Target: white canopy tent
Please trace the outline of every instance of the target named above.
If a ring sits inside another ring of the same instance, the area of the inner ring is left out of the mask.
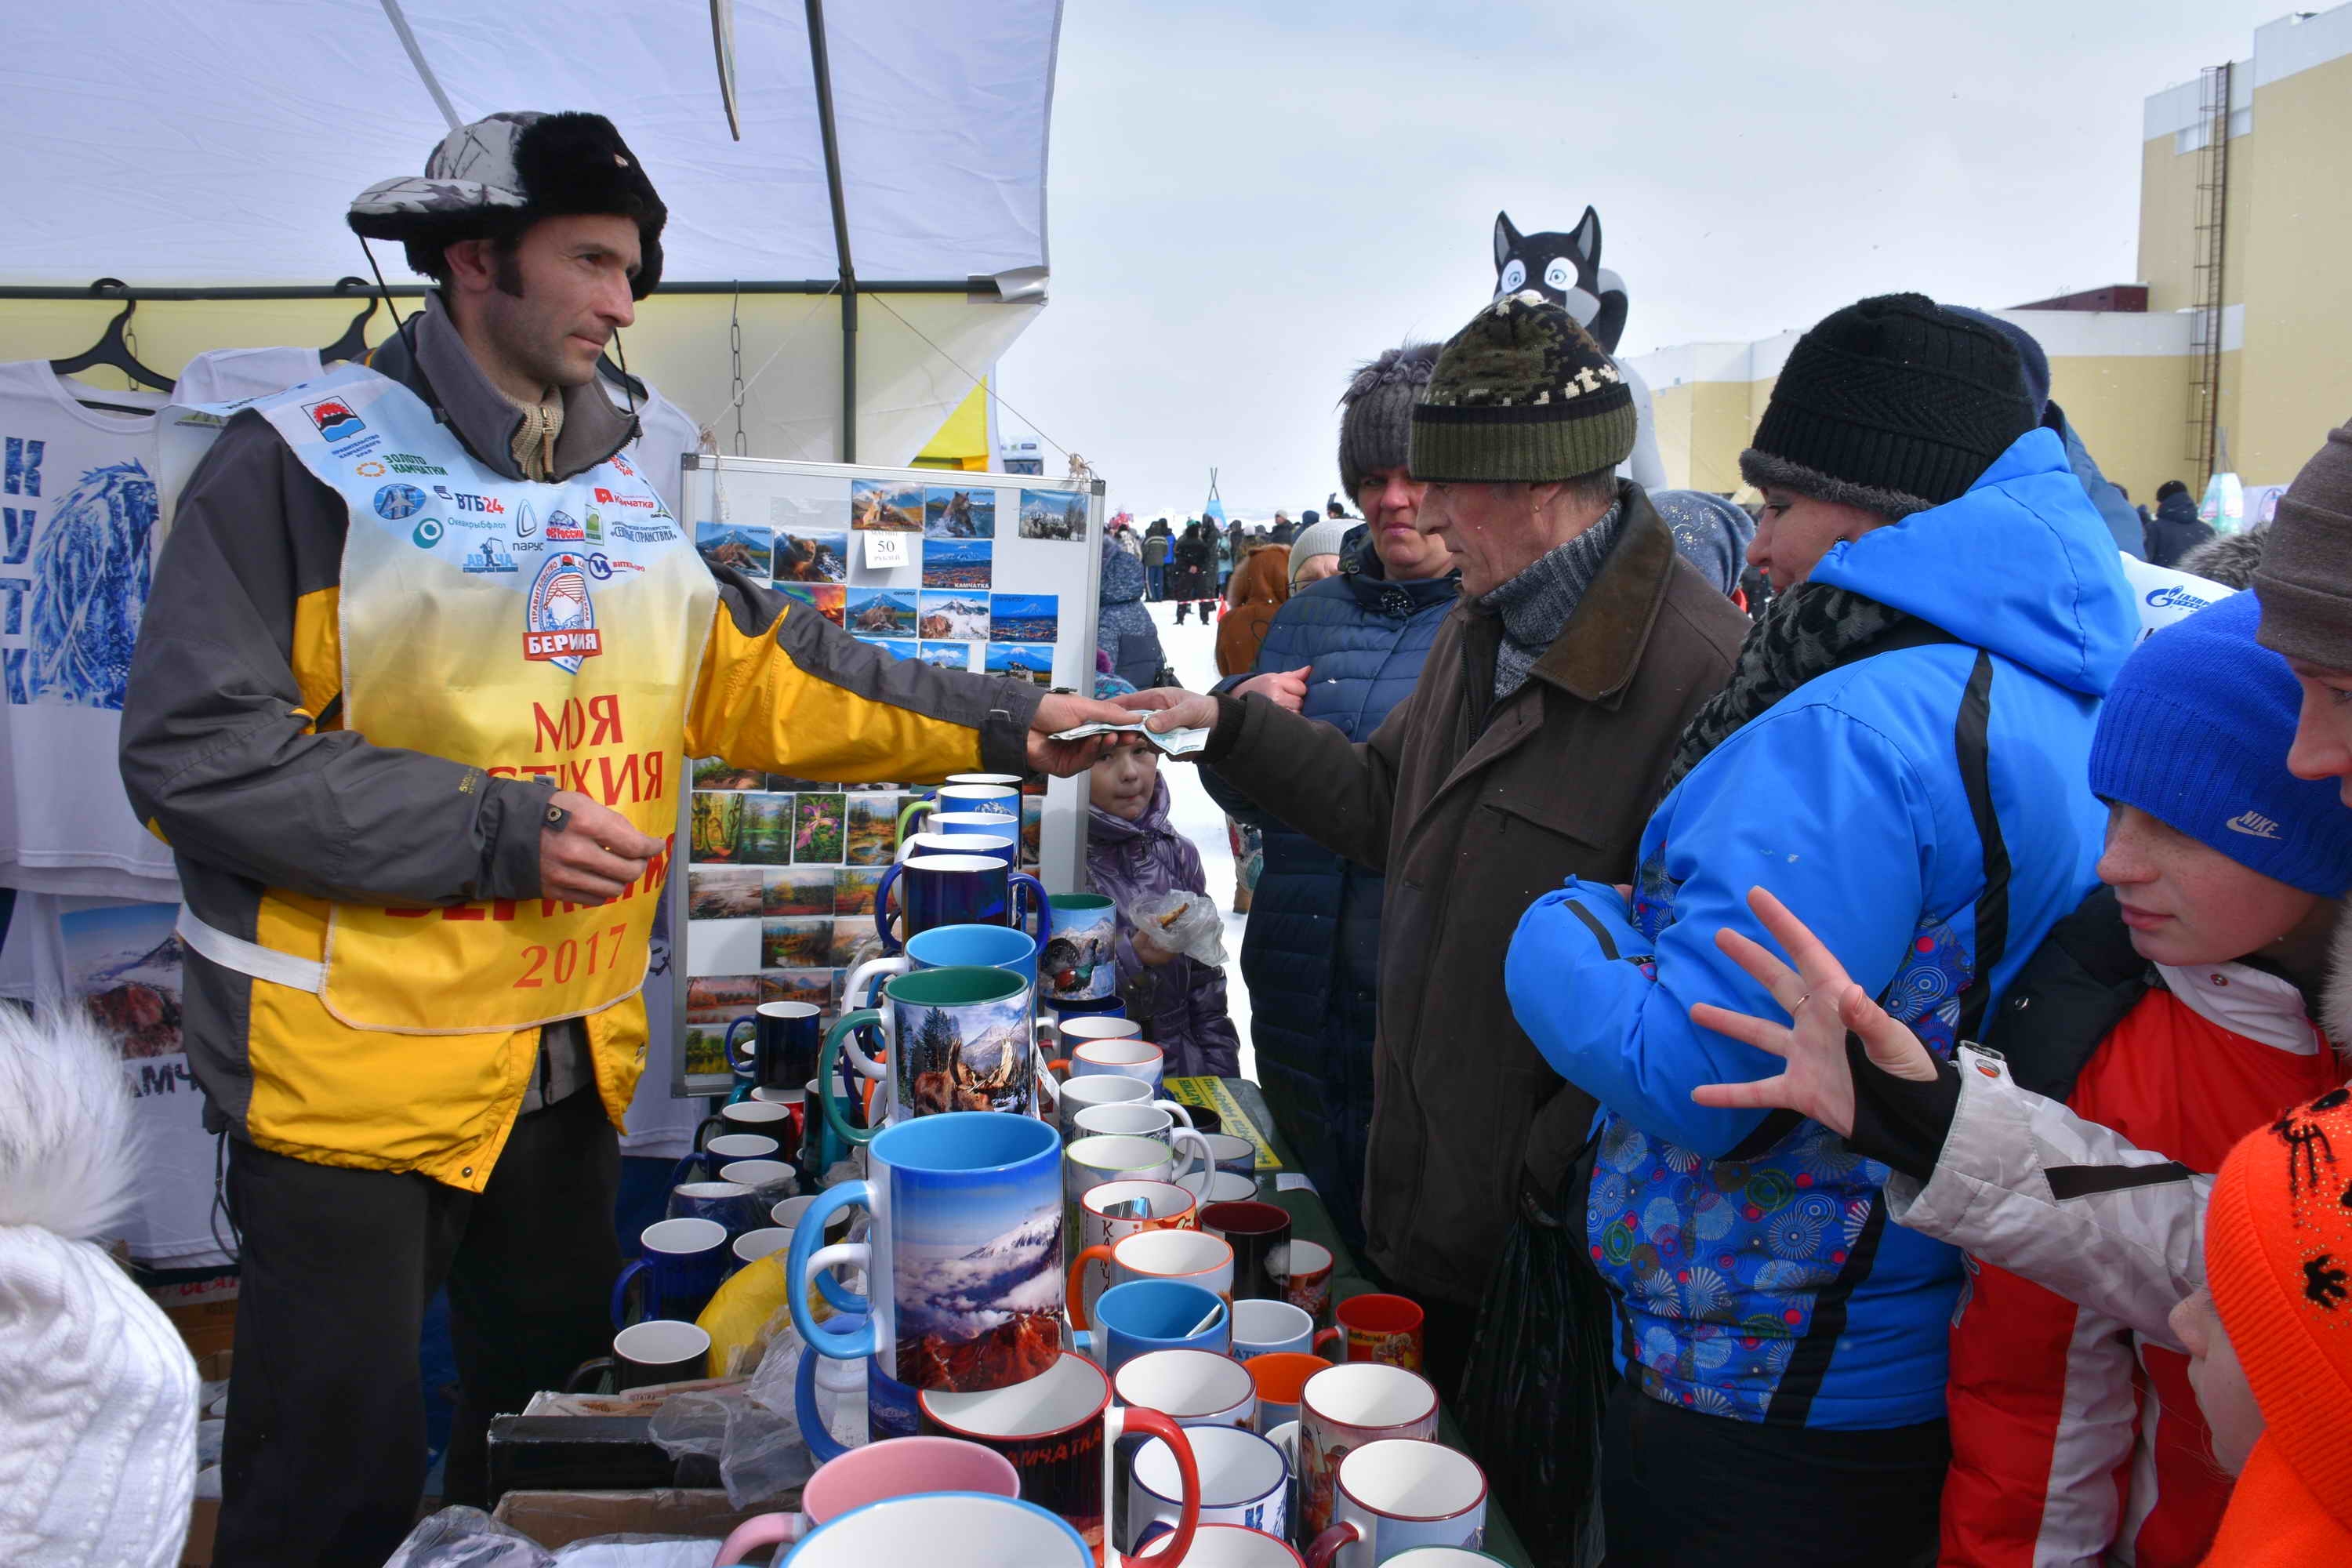
[[[12,224],[0,232],[0,345],[48,353],[4,326],[10,301],[78,294],[100,276],[205,299],[282,300],[368,268],[341,216],[351,196],[374,179],[419,169],[447,123],[394,25],[404,15],[424,64],[461,120],[506,108],[589,109],[614,120],[669,205],[664,289],[625,340],[632,363],[733,447],[731,317],[740,321],[745,445],[755,455],[837,458],[853,419],[859,460],[905,462],[1041,307],[1047,265],[1045,180],[1060,0],[999,0],[982,12],[944,0],[721,1],[730,26],[742,140],[730,138],[707,0],[97,0],[88,5],[30,7],[11,20],[11,92],[0,99],[0,133],[11,149]],[[825,135],[810,37],[821,26],[835,135]],[[66,316],[95,330],[117,306],[91,300]],[[395,287],[409,280],[395,246],[376,252]],[[845,370],[857,391],[844,407]]]

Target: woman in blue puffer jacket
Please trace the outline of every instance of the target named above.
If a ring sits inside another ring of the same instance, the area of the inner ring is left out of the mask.
[[[1258,1077],[1273,1112],[1351,1248],[1363,1246],[1360,1198],[1373,1094],[1372,1058],[1382,877],[1340,858],[1258,810],[1204,767],[1199,777],[1228,816],[1264,831],[1264,862],[1242,946],[1241,964],[1249,991]],[[1456,581],[1444,543],[1419,534],[1413,521],[1423,489],[1405,468],[1411,407],[1435,359],[1437,344],[1415,344],[1388,352],[1357,374],[1345,396],[1339,456],[1343,480],[1369,520],[1346,536],[1338,574],[1299,589],[1276,614],[1250,675],[1223,683],[1220,689],[1252,686],[1282,701],[1281,683],[1298,698],[1287,704],[1361,742],[1412,689],[1438,626],[1456,598]]]
[[[1741,468],[1767,501],[1750,555],[1778,595],[1744,646],[1730,682],[1687,726],[1640,848],[1631,908],[1613,888],[1573,882],[1528,910],[1508,950],[1504,976],[1517,1018],[1552,1066],[1603,1106],[1585,1215],[1591,1253],[1617,1303],[1621,1382],[1611,1399],[1603,1502],[1612,1568],[1687,1568],[1734,1561],[1758,1568],[1906,1568],[1936,1560],[1948,1321],[1962,1281],[1959,1253],[1885,1221],[1883,1166],[1855,1155],[1827,1128],[1794,1117],[1696,1106],[1694,1086],[1771,1076],[1779,1060],[1692,1023],[1696,1002],[1767,1015],[1773,1005],[1714,940],[1720,926],[1763,936],[1744,899],[1759,882],[1772,885],[1895,1015],[1946,1056],[1979,1024],[2048,930],[2093,887],[2105,815],[2087,787],[2089,745],[2101,699],[2137,636],[2137,615],[2111,540],[2053,431],[2039,428],[2008,338],[1913,294],[1863,300],[1819,323],[1793,348]]]

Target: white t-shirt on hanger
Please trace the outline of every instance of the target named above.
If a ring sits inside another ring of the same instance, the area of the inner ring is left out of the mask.
[[[169,848],[140,825],[119,782],[120,715],[134,640],[149,592],[157,513],[157,415],[167,397],[61,379],[45,360],[0,364],[0,885],[50,893],[175,900],[178,889]],[[150,411],[128,414],[85,406],[84,400]]]
[[[323,371],[318,349],[282,346],[215,350],[195,355],[181,372],[172,397],[175,404],[197,405],[235,402],[268,395],[318,377]]]

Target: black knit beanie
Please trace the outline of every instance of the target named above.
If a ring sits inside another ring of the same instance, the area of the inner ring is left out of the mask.
[[[1436,363],[1440,345],[1434,342],[1413,342],[1386,351],[1355,373],[1340,400],[1343,412],[1339,447],[1339,463],[1346,496],[1354,499],[1367,473],[1405,465],[1409,455],[1412,411]]]
[[[1898,519],[1959,498],[2000,454],[2040,422],[2026,393],[2018,350],[2002,332],[1912,293],[1871,298],[1832,313],[1800,338],[1779,378],[1750,447],[1740,456],[1741,475],[1759,489],[1769,485]]]
[[[1631,453],[1636,438],[1636,416],[1631,394],[1615,362],[1564,309],[1531,289],[1494,300],[1446,343],[1412,416],[1410,466],[1416,479],[1433,482],[1497,483],[1560,481],[1612,469]]]

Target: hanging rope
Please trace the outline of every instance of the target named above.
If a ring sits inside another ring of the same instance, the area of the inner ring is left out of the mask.
[[[1034,420],[1010,404],[982,375],[976,374],[952,356],[888,304],[887,296],[877,294],[861,295],[863,300],[881,307],[973,384],[982,387],[991,400],[1020,419],[1057,452],[1068,458],[1073,455],[1059,443],[1055,441]]]

